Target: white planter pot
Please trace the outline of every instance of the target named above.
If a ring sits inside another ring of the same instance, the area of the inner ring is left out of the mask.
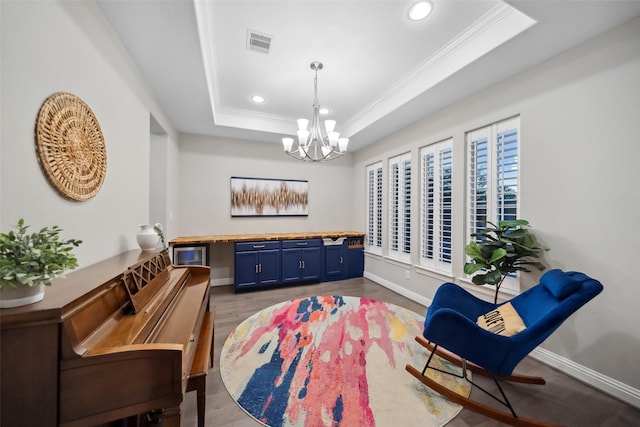
[[[149,251],[154,250],[157,248],[160,241],[160,237],[155,230],[153,225],[147,224],[140,224],[140,230],[137,234],[137,241],[140,247],[144,251]]]
[[[38,302],[44,298],[44,284],[38,284],[34,286],[21,285],[14,286],[3,286],[0,290],[0,308],[10,308],[22,306]]]

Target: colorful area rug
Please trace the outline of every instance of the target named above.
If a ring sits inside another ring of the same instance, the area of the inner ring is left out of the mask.
[[[425,366],[427,351],[414,341],[414,337],[421,334],[424,316],[395,305],[370,299],[340,296],[317,296],[280,303],[258,312],[240,324],[228,338],[221,352],[220,368],[223,381],[230,394],[247,413],[263,424],[272,427],[288,426],[309,427],[333,426],[354,427],[442,426],[458,414],[462,407],[448,401],[422,384],[405,371],[405,365]],[[468,397],[470,390],[465,381],[429,370],[430,377]],[[438,358],[441,368],[459,371],[456,367]]]

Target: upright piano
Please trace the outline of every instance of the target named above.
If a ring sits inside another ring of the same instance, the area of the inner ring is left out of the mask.
[[[161,414],[163,426],[179,426],[184,395],[192,389],[198,391],[198,425],[204,424],[204,386],[202,380],[212,361],[214,319],[209,307],[209,268],[202,266],[173,266],[166,251],[148,252],[134,250],[73,272],[46,288],[44,300],[27,306],[0,310],[0,423],[3,427],[46,426],[144,425],[148,414]]]

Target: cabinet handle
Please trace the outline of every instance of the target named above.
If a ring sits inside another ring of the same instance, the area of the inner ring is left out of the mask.
[[[259,264],[259,273],[263,272],[262,271],[262,266],[263,265]]]
[[[303,261],[299,260],[299,269],[302,269],[302,262]]]
[[[305,268],[305,264],[304,260],[300,262],[302,263],[302,268],[304,269]]]
[[[344,257],[340,256],[340,264],[344,263],[343,262],[343,258]]]
[[[304,246],[308,245],[308,242],[298,242],[297,245],[300,246]]]
[[[258,273],[259,272],[258,269],[259,266],[256,264],[255,267],[255,273]]]
[[[253,246],[254,249],[258,249],[265,248],[265,245],[253,245]]]

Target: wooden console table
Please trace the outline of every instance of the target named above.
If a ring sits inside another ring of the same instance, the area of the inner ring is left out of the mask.
[[[195,236],[187,236],[174,238],[168,243],[171,245],[183,245],[236,242],[257,241],[282,240],[306,239],[319,238],[329,238],[336,240],[339,238],[360,237],[364,237],[364,233],[355,231],[336,231],[334,232],[310,232],[288,233],[249,234],[223,235]]]
[[[309,283],[339,280],[363,276],[364,260],[363,249],[364,233],[353,231],[332,231],[330,232],[310,232],[286,233],[222,235],[177,237],[168,243],[174,248],[174,263],[179,252],[207,251],[208,244],[234,243],[234,289],[238,291],[251,290],[297,283]],[[203,256],[184,256],[196,260],[208,258],[208,252]]]

